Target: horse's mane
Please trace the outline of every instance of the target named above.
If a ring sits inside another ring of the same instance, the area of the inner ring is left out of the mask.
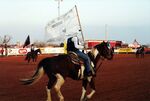
[[[94,61],[94,55],[90,52],[87,53],[91,61]]]
[[[103,42],[94,46],[94,48],[98,48],[102,47],[106,45],[107,47],[107,43],[103,41]]]
[[[101,43],[96,45],[93,47],[99,51],[99,53],[101,53],[103,46],[107,43],[103,42]]]

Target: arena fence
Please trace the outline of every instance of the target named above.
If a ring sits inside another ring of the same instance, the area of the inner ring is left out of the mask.
[[[114,52],[119,54],[124,53],[128,54],[131,53],[135,53],[136,51],[136,49],[128,48],[117,48],[119,49],[115,49]]]
[[[30,48],[8,48],[7,50],[7,54],[8,56],[15,55],[26,55],[29,51],[30,53]],[[59,54],[64,53],[64,48],[63,47],[59,47],[51,48],[53,47],[49,47],[45,48],[40,48],[43,55],[44,54],[54,54],[61,53]],[[5,55],[6,51],[4,48],[4,50],[0,49],[0,55]]]
[[[43,55],[44,54],[63,54],[67,51],[64,50],[64,47],[47,47],[43,48],[40,48]],[[26,55],[28,51],[29,52],[30,52],[30,48],[8,48],[7,50],[7,54],[8,56],[17,55]],[[131,54],[136,52],[136,49],[128,48],[119,48],[114,50],[115,54]],[[1,57],[3,53],[4,56],[6,51],[5,48],[3,51],[2,48],[0,48],[0,55]],[[150,53],[150,50],[149,51]]]

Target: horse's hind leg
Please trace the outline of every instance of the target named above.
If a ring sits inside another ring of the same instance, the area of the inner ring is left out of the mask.
[[[46,85],[47,96],[47,100],[45,101],[52,101],[51,96],[51,89],[48,89]]]
[[[142,53],[141,57],[144,58],[144,53]]]
[[[33,56],[32,58],[32,62],[34,62],[35,61]]]
[[[28,57],[28,64],[30,61],[30,57]]]
[[[138,55],[137,53],[136,58],[139,58],[139,54]]]
[[[35,63],[37,60],[38,56],[35,56]]]
[[[28,59],[27,54],[24,60],[27,60]]]
[[[86,91],[87,86],[88,82],[87,78],[86,80],[85,78],[82,82],[82,94],[80,100],[81,101],[86,101],[87,100]]]
[[[49,79],[49,80],[48,84],[46,88],[47,94],[47,101],[52,101],[51,96],[51,90],[54,85],[56,81],[57,80],[55,75],[48,75]]]
[[[64,79],[60,74],[56,74],[57,80],[57,81],[54,87],[58,97],[59,97],[60,101],[64,101],[64,98],[62,94],[60,88],[61,90],[61,87],[64,83],[65,80]]]

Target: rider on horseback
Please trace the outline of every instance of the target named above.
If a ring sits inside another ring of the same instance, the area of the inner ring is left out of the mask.
[[[35,47],[34,44],[31,44],[31,52],[34,52],[35,51]]]
[[[67,51],[71,51],[75,52],[78,56],[84,60],[85,67],[86,69],[85,68],[86,72],[87,77],[88,76],[95,75],[95,73],[93,73],[91,69],[92,69],[91,66],[90,61],[91,61],[87,54],[84,53],[79,50],[84,48],[83,44],[82,46],[80,42],[79,41],[79,40],[77,36],[73,36],[73,37],[68,38],[67,43]]]

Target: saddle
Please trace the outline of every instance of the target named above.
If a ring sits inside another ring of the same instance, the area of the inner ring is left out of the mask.
[[[82,59],[79,57],[78,56],[75,52],[69,51],[68,53],[72,63],[80,66],[78,73],[78,79],[83,79],[84,77],[84,72],[85,68],[83,59]]]
[[[80,65],[79,73],[78,74],[79,79],[83,79],[85,75],[84,72],[85,69],[84,60],[78,56],[75,52],[69,51],[68,53],[72,63],[77,64],[75,65]],[[95,70],[94,72],[94,64],[90,66],[92,66],[92,72],[94,75]]]
[[[84,60],[82,58],[78,57],[78,55],[74,52],[70,51],[68,52],[70,59],[71,57],[71,62],[77,65],[84,65]]]

